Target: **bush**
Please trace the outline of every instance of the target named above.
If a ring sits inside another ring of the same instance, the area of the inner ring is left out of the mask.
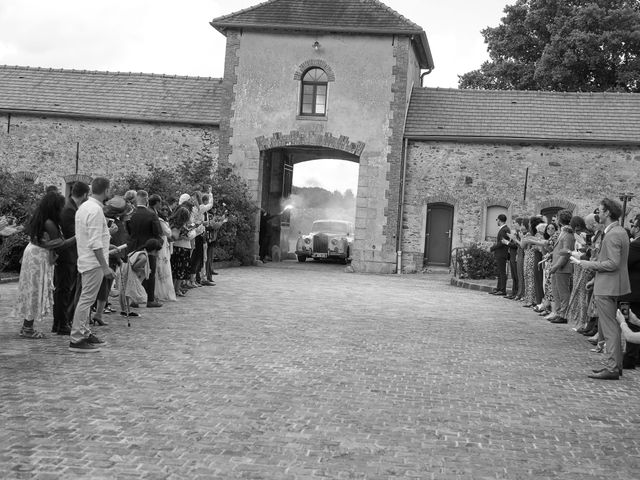
[[[4,238],[3,238],[0,247],[0,271],[20,271],[21,261],[24,250],[29,242],[29,238],[25,233],[19,232]]]
[[[459,278],[477,279],[494,278],[497,266],[494,255],[487,249],[477,244],[472,244],[470,247],[459,249],[456,255],[456,268]]]
[[[7,215],[15,217],[17,225],[24,224],[37,205],[45,189],[43,183],[35,183],[20,176],[11,173],[4,169],[0,169],[0,216]]]
[[[214,207],[221,211],[223,202],[229,212],[228,221],[219,229],[214,258],[221,260],[239,259],[244,265],[253,263],[253,228],[257,207],[250,201],[247,184],[228,167],[212,172],[212,158],[202,155],[194,162],[185,161],[174,169],[154,166],[148,163],[148,175],[131,173],[116,179],[113,186],[113,192],[122,195],[126,191],[143,189],[152,194],[158,194],[165,200],[170,196],[178,198],[180,194],[204,190],[204,185],[212,185]]]

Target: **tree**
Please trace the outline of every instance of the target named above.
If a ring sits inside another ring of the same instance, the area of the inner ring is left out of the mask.
[[[640,92],[640,2],[636,0],[517,0],[514,5],[506,6],[504,10],[506,15],[499,26],[486,28],[482,31],[491,59],[483,63],[480,68],[459,76],[459,88],[570,91],[603,91]]]

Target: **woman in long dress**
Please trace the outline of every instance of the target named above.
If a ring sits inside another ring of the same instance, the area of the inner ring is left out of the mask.
[[[533,307],[537,305],[536,271],[537,269],[536,260],[537,244],[538,240],[535,236],[537,232],[537,228],[543,221],[538,217],[531,217],[529,220],[529,232],[521,239],[521,245],[524,250],[524,282],[525,280],[524,303],[524,307]]]
[[[589,302],[589,297],[586,285],[595,274],[590,271],[585,269],[579,264],[573,264],[573,286],[568,304],[566,316],[569,324],[573,324],[575,330],[583,332],[589,320],[588,310]],[[585,251],[582,258],[586,260],[586,226],[583,218],[578,216],[574,216],[571,221],[570,227],[574,230],[575,244],[575,251]]]
[[[159,219],[162,230],[162,246],[157,255],[157,263],[155,281],[155,294],[159,301],[177,301],[176,294],[174,289],[173,278],[171,266],[171,256],[172,246],[169,241],[172,233],[169,223],[166,219],[166,211],[161,209],[159,213]]]
[[[56,192],[49,192],[41,200],[29,221],[26,230],[30,240],[23,254],[18,289],[18,296],[14,316],[23,320],[20,336],[24,338],[35,339],[45,338],[44,333],[36,328],[36,322],[40,323],[51,311],[53,304],[53,270],[55,262],[57,249],[66,248],[75,243],[75,237],[64,240],[60,228],[60,215],[65,202],[65,198]]]

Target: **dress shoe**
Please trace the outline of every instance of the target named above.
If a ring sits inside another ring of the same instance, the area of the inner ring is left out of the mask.
[[[589,337],[591,337],[597,334],[597,332],[598,332],[597,327],[592,329],[584,331],[585,332],[579,332],[583,335]]]
[[[599,373],[603,371],[608,370],[604,367],[599,367],[601,368],[592,369],[592,372],[595,373]],[[623,372],[622,373],[622,369],[618,369],[620,375],[622,376]]]
[[[128,305],[132,308],[139,308],[139,304],[135,302],[132,302]]]
[[[497,296],[506,296],[506,292],[502,291],[498,291],[494,294]]]
[[[208,280],[204,280],[200,283],[204,286],[215,286],[215,283],[212,281]]]
[[[588,375],[588,377],[593,379],[610,380],[617,380],[621,377],[619,371],[611,371],[606,369],[602,370],[602,371]]]
[[[567,324],[567,319],[560,317],[555,317],[554,319],[550,320],[550,323],[555,324]]]
[[[147,302],[146,306],[148,307],[146,308],[155,308],[162,307],[163,305],[162,303],[155,301],[150,301],[152,302]]]
[[[516,298],[516,297],[512,295],[508,295],[504,297],[507,299],[512,300]]]

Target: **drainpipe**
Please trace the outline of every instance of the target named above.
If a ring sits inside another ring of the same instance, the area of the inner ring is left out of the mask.
[[[399,202],[398,225],[396,240],[397,262],[397,274],[402,275],[402,244],[403,222],[404,208],[405,186],[407,164],[408,146],[408,140],[405,136],[404,141],[401,170],[401,185]]]
[[[424,77],[430,74],[433,70],[433,68],[430,68],[425,71],[426,72],[421,73],[420,78],[420,86],[423,87],[424,87],[423,82]]]

